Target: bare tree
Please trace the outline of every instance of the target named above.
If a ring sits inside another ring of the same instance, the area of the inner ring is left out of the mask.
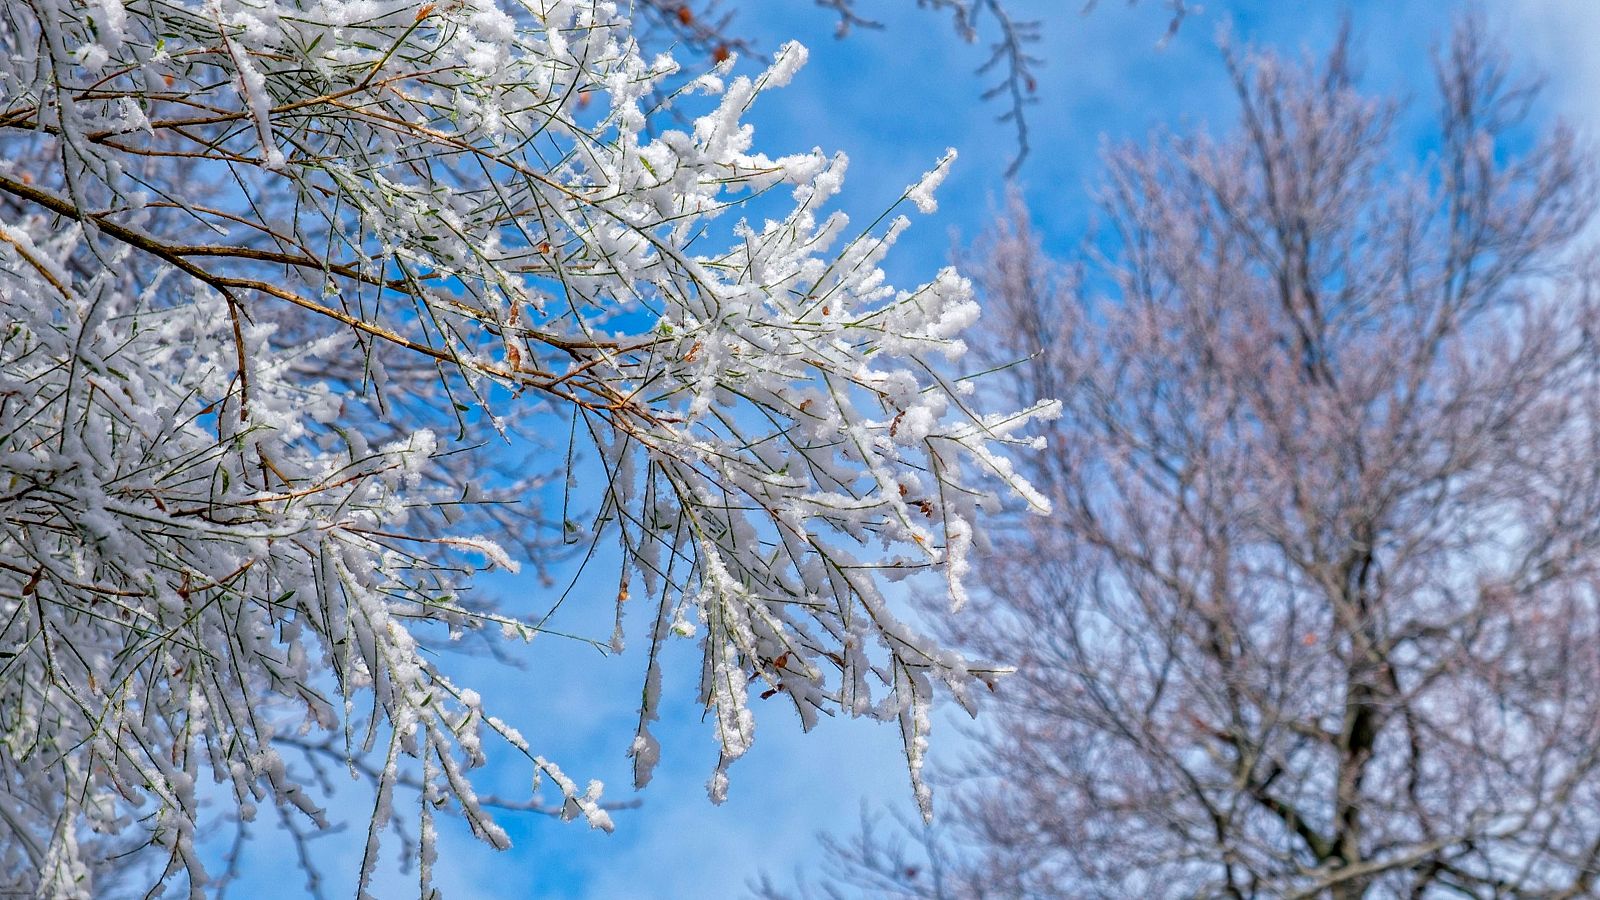
[[[1397,151],[1396,104],[1358,93],[1344,37],[1324,61],[1297,66],[1271,54],[1227,53],[1242,116],[1229,136],[1169,136],[1111,152],[1102,232],[1076,267],[1048,261],[1018,208],[975,255],[1001,351],[1034,358],[1009,370],[1016,391],[1062,398],[1067,414],[1051,427],[1052,452],[1022,465],[1055,505],[1054,518],[1019,525],[994,542],[983,597],[952,627],[972,650],[1018,664],[956,817],[981,858],[937,895],[1164,897],[1590,897],[1600,865],[1600,400],[1592,271],[1579,251],[1595,188],[1569,134],[1529,124],[1533,89],[1516,84],[1477,22],[1465,23],[1437,59],[1438,133],[1416,164]],[[854,876],[882,868],[858,853]]]

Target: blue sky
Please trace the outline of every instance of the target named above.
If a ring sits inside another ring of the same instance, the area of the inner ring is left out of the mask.
[[[762,709],[754,749],[733,767],[730,800],[714,808],[703,792],[717,750],[693,705],[694,647],[683,641],[671,654],[661,727],[664,759],[638,809],[617,812],[615,835],[530,815],[505,819],[516,846],[502,855],[475,843],[458,821],[445,822],[439,882],[448,897],[714,898],[739,896],[747,880],[764,869],[780,877],[816,858],[816,831],[849,832],[863,803],[905,811],[910,799],[895,729],[866,723],[829,721],[807,736],[781,708]],[[1315,0],[1212,0],[1162,49],[1169,13],[1160,2],[1104,0],[1090,16],[1078,15],[1079,0],[1012,0],[1018,16],[1044,19],[1039,104],[1030,112],[1035,148],[1018,177],[1049,247],[1070,248],[1090,218],[1090,191],[1102,142],[1141,138],[1157,127],[1226,129],[1233,109],[1214,38],[1226,23],[1241,39],[1291,50],[1325,48],[1348,10],[1372,89],[1399,87],[1428,103],[1428,55],[1461,5],[1451,0],[1374,0],[1345,4]],[[947,261],[953,235],[979,231],[1005,188],[1001,176],[1014,148],[1009,130],[992,122],[999,109],[978,99],[982,84],[971,72],[986,56],[985,48],[960,43],[945,19],[916,9],[910,0],[859,0],[863,10],[889,25],[836,42],[827,13],[801,0],[750,0],[739,5],[739,26],[769,49],[792,37],[812,47],[811,63],[788,89],[767,96],[753,114],[760,146],[772,153],[819,147],[847,152],[851,160],[843,204],[859,222],[871,219],[952,145],[962,156],[941,193],[939,213],[919,220],[887,267],[903,286],[924,279]],[[521,671],[472,662],[470,682],[543,753],[580,780],[602,778],[613,801],[633,799],[625,751],[631,737],[643,664],[643,616],[628,624],[635,650],[610,659],[573,642],[542,638],[523,651],[529,665]],[[1600,3],[1595,0],[1500,0],[1487,7],[1492,23],[1517,54],[1549,75],[1554,105],[1594,134],[1600,108]],[[301,882],[284,878],[285,845],[269,834],[250,853],[244,895],[295,896]],[[611,630],[611,597],[579,591],[563,610],[563,625],[603,639]],[[526,790],[528,771],[503,754],[482,779],[483,787],[513,795]],[[530,577],[497,579],[490,586],[515,606],[536,608],[550,593]],[[353,832],[322,842],[332,872],[354,873],[361,837]],[[397,872],[387,859],[379,897],[415,895],[415,883]],[[961,737],[947,726],[935,734],[935,759],[953,760]],[[353,791],[339,797],[339,817],[361,821],[365,799]]]

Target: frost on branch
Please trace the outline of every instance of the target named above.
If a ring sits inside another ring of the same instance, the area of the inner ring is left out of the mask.
[[[364,888],[401,788],[419,793],[423,891],[434,854],[432,808],[451,807],[488,843],[508,842],[469,782],[488,729],[555,786],[558,812],[610,828],[597,783],[581,788],[448,677],[430,646],[479,625],[527,639],[541,627],[466,600],[476,562],[514,569],[513,547],[540,565],[536,481],[488,504],[478,443],[544,425],[568,433],[604,478],[599,492],[571,500],[562,533],[617,542],[619,609],[633,595],[654,612],[639,729],[631,750],[641,786],[660,752],[648,729],[660,700],[662,644],[693,635],[703,647],[700,694],[723,752],[710,788],[717,799],[754,733],[753,692],[790,701],[808,726],[822,712],[898,721],[918,796],[932,685],[942,683],[965,705],[971,683],[994,675],[933,644],[894,615],[880,582],[926,570],[946,577],[956,603],[980,515],[1011,495],[1043,512],[1044,500],[1014,475],[1005,453],[1052,404],[995,413],[949,373],[977,311],[966,281],[949,270],[913,291],[890,287],[878,265],[908,221],[857,231],[825,205],[840,190],[845,160],[816,152],[776,158],[756,152],[741,117],[760,92],[788,81],[805,57],[791,44],[763,75],[733,77],[731,59],[701,78],[683,79],[670,57],[642,57],[619,8],[597,3],[173,2],[160,6],[32,0],[11,5],[0,79],[0,309],[0,769],[0,873],[28,888],[66,895],[91,891],[94,866],[123,845],[150,844],[196,894],[209,878],[196,847],[198,780],[218,781],[247,821],[262,807],[323,822],[292,755],[331,754],[374,778],[376,798],[361,875]],[[693,120],[685,129],[647,131],[663,96]],[[902,198],[927,209],[948,158]]]

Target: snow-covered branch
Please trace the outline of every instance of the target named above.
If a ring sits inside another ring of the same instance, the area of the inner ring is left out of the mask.
[[[652,735],[662,642],[697,634],[703,647],[702,695],[723,748],[711,795],[752,740],[751,690],[786,696],[807,723],[831,711],[900,722],[917,791],[933,683],[962,699],[997,673],[941,648],[896,616],[881,581],[923,570],[944,574],[956,599],[979,516],[1011,495],[1043,508],[1004,456],[1053,405],[995,412],[947,373],[977,312],[966,281],[950,270],[914,290],[891,288],[878,266],[908,222],[894,215],[859,230],[828,208],[846,164],[819,151],[775,158],[756,151],[743,115],[760,94],[788,82],[806,53],[787,45],[764,73],[734,77],[731,57],[701,77],[682,77],[670,56],[643,57],[622,9],[598,2],[166,2],[27,0],[7,5],[0,99],[0,539],[0,873],[13,882],[66,896],[91,890],[92,831],[148,841],[197,894],[208,878],[195,842],[198,779],[221,781],[247,821],[264,802],[323,817],[273,743],[280,732],[334,734],[346,754],[380,759],[363,886],[398,785],[422,790],[421,860],[433,857],[432,807],[451,805],[486,842],[508,841],[467,780],[494,735],[553,783],[563,806],[609,828],[597,785],[579,786],[447,674],[429,644],[483,625],[528,640],[544,625],[468,602],[474,573],[552,546],[518,529],[513,507],[537,530],[542,480],[473,479],[474,446],[549,426],[571,433],[602,477],[587,525],[570,505],[557,526],[565,539],[615,542],[617,602],[649,597],[657,619],[634,756],[642,785],[658,752]],[[663,99],[692,116],[683,130],[647,131]],[[950,157],[901,197],[924,209]],[[548,470],[575,479],[577,449],[557,450]]]

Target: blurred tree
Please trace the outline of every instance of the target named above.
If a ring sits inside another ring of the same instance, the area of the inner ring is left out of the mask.
[[[897,897],[1592,897],[1600,870],[1600,364],[1594,258],[1583,235],[1596,203],[1593,175],[1567,130],[1532,125],[1533,87],[1516,83],[1478,21],[1466,22],[1437,58],[1438,130],[1414,165],[1396,150],[1395,104],[1357,91],[1345,36],[1319,64],[1294,64],[1270,53],[1226,53],[1242,115],[1227,136],[1167,135],[1109,152],[1102,231],[1076,266],[1049,261],[1017,206],[968,260],[985,300],[992,363],[1030,358],[1005,370],[1015,395],[1061,397],[1066,414],[1049,429],[1051,451],[1019,466],[1052,501],[1055,516],[1000,532],[986,552],[981,594],[946,630],[970,651],[1017,664],[946,821],[940,883],[872,842],[836,843],[822,887],[843,895],[898,874]]]

